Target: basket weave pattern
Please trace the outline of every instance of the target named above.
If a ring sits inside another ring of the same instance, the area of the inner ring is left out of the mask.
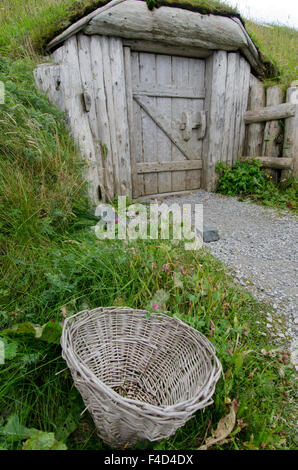
[[[177,319],[163,314],[153,314],[149,316],[147,311],[115,307],[110,307],[81,312],[65,320],[61,341],[63,357],[71,371],[74,382],[82,397],[87,409],[91,413],[100,437],[111,447],[133,446],[137,441],[147,440],[154,441],[169,437],[191,417],[193,413],[213,403],[211,398],[222,369],[213,347],[205,336]]]

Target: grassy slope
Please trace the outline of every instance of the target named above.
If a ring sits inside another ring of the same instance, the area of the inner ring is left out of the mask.
[[[268,25],[267,27],[250,21],[246,21],[246,27],[260,49],[267,57],[276,64],[280,71],[280,81],[284,89],[290,86],[291,82],[298,79],[298,33],[297,29],[287,27],[278,25]],[[268,85],[273,84],[272,81],[268,81]]]
[[[68,18],[74,7],[85,7],[86,1],[4,0],[1,6],[0,31],[0,79],[6,84],[6,104],[0,106],[0,164],[1,168],[0,195],[0,248],[2,257],[0,283],[0,329],[27,321],[43,324],[49,320],[62,321],[61,308],[66,305],[68,313],[80,310],[86,302],[91,307],[116,304],[143,307],[158,303],[207,335],[214,344],[224,367],[225,375],[217,389],[215,405],[196,415],[190,423],[169,440],[160,444],[160,448],[196,448],[202,443],[207,426],[209,431],[227,411],[226,402],[237,397],[240,401],[237,426],[228,443],[218,448],[288,448],[294,445],[286,421],[290,419],[292,390],[289,380],[292,369],[283,356],[275,357],[263,356],[261,348],[270,349],[270,342],[263,333],[265,319],[262,307],[244,290],[236,287],[220,263],[204,252],[192,254],[167,243],[141,242],[128,246],[116,242],[102,243],[94,239],[85,228],[88,223],[82,216],[87,206],[82,178],[82,168],[76,149],[68,135],[61,113],[48,104],[44,96],[36,91],[31,70],[40,59],[36,52],[41,30],[46,35]],[[45,344],[26,336],[8,339],[12,349],[19,348],[0,370],[2,377],[0,388],[0,431],[8,416],[15,412],[26,426],[54,432],[72,448],[101,448],[102,444],[94,436],[94,427],[90,419],[78,416],[83,406],[67,371],[56,378],[54,373],[64,368],[59,346]],[[21,448],[21,440],[13,440],[4,434],[0,439],[0,447]],[[175,287],[174,280],[180,272],[183,289]],[[160,267],[167,263],[171,270],[164,272]],[[163,306],[160,296],[165,293],[167,300]]]

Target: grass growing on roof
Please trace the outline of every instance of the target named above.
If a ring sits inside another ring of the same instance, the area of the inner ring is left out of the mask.
[[[73,23],[107,2],[106,0],[29,0],[25,2],[21,0],[2,0],[2,5],[0,11],[0,54],[4,56],[34,58],[38,63],[38,55],[42,54],[47,43]],[[265,56],[269,58],[278,68],[281,72],[281,79],[276,76],[276,81],[280,80],[285,89],[292,80],[297,79],[297,41],[298,33],[296,29],[280,26],[273,26],[267,27],[246,20],[246,26],[253,39]],[[161,0],[159,4],[175,5],[208,14],[209,13],[225,15],[239,15],[237,11],[224,2],[219,2],[215,0],[180,0],[176,2],[172,0]]]
[[[41,53],[48,42],[54,37],[60,33],[73,23],[99,7],[109,3],[107,0],[35,0],[12,0],[2,0],[0,19],[1,32],[0,37],[0,54],[26,57],[35,53]],[[185,0],[177,2],[167,0],[164,4],[181,4],[181,7],[196,9],[204,13],[237,14],[236,10],[230,7],[226,3],[213,0],[204,1],[198,0]]]
[[[292,81],[297,80],[298,76],[298,30],[294,28],[278,25],[271,24],[263,25],[250,21],[246,21],[246,26],[253,39],[263,53],[278,67],[281,76],[279,80],[282,84],[285,91],[289,87]],[[266,81],[268,86],[273,85],[278,81],[277,76],[275,81],[270,80]]]

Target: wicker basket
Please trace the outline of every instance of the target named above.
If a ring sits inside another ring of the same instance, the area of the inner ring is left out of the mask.
[[[191,417],[193,413],[213,403],[211,398],[222,369],[213,347],[206,337],[177,319],[163,314],[149,314],[145,311],[127,308],[111,307],[81,312],[67,319],[64,325],[61,341],[63,356],[70,368],[75,385],[81,394],[85,404],[92,416],[100,437],[111,447],[133,446],[137,441],[149,440],[154,441],[169,437]]]

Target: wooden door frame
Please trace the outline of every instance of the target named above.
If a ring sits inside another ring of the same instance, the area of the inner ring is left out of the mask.
[[[129,131],[131,160],[132,182],[132,194],[133,198],[140,198],[141,194],[138,181],[138,175],[152,172],[175,171],[174,165],[176,165],[178,170],[202,170],[203,166],[203,159],[197,159],[191,146],[185,141],[181,137],[178,132],[172,129],[170,124],[164,116],[159,116],[152,106],[145,99],[149,97],[144,92],[139,94],[133,92],[131,61],[131,48],[126,45],[123,46],[124,56],[125,79],[127,106],[127,114]],[[134,121],[133,106],[134,100],[140,107],[164,133],[183,155],[187,159],[184,161],[160,162],[155,162],[137,163],[136,146],[134,130]],[[205,94],[196,94],[194,90],[194,96],[187,95],[187,98],[205,99]],[[202,115],[202,123],[205,119],[205,114],[203,110]]]

